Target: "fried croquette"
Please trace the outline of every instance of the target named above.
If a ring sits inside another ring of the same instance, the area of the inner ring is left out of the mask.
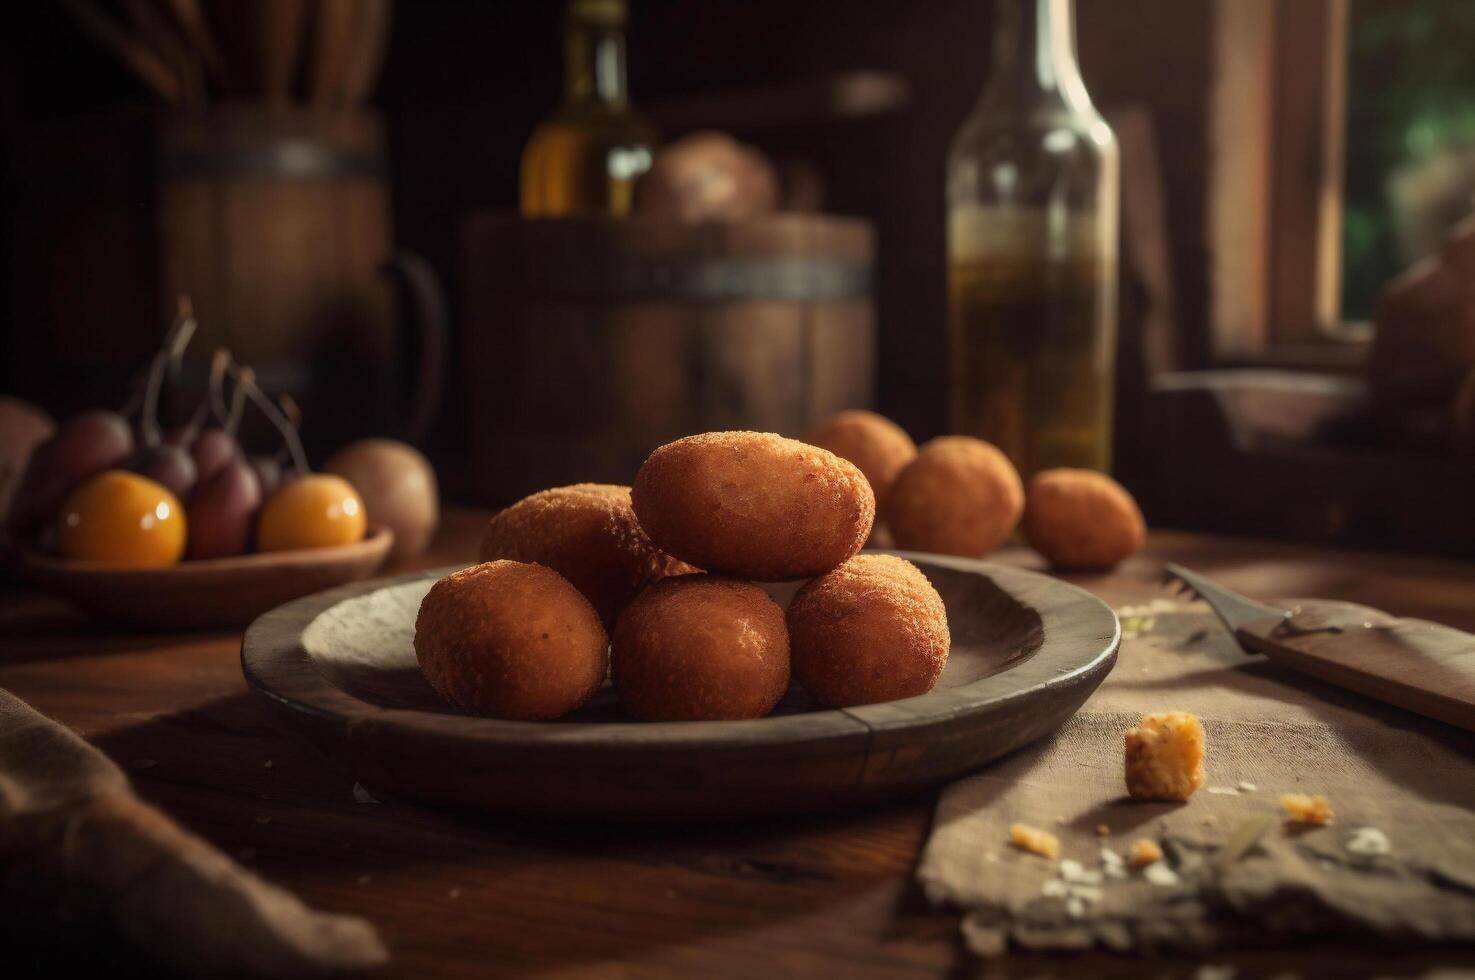
[[[1022,529],[1027,542],[1057,569],[1109,569],[1142,548],[1146,527],[1141,511],[1128,491],[1106,474],[1082,469],[1061,468],[1042,471],[1033,477],[1028,486]]]
[[[607,673],[608,637],[594,608],[578,590],[556,572],[541,565],[499,560],[460,570],[436,582],[422,601],[416,620],[414,646],[420,667],[431,687],[452,704],[472,712],[498,718],[529,721],[557,719],[583,704],[601,686]]]
[[[683,438],[654,450],[637,473],[632,492],[635,514],[654,542],[668,553],[701,568],[747,579],[778,581],[808,578],[829,570],[860,550],[870,532],[875,514],[874,494],[863,473],[853,464],[824,449],[771,433],[713,432]]]
[[[633,717],[645,721],[723,720],[757,718],[768,714],[788,690],[790,673],[789,641],[781,608],[760,587],[720,576],[694,575],[665,579],[647,588],[621,613],[613,636],[612,681],[620,701]]]
[[[945,667],[951,643],[944,602],[924,574],[912,563],[891,555],[859,555],[806,584],[796,595],[787,612],[794,677],[819,703],[829,707],[845,707],[918,696],[932,689]]]
[[[811,432],[804,441],[823,448],[856,465],[866,477],[875,495],[878,513],[884,513],[886,498],[897,475],[917,454],[917,446],[903,428],[883,416],[866,410],[844,410],[833,416]]]
[[[892,487],[884,518],[898,548],[977,558],[997,548],[1015,528],[1024,506],[1023,487],[1017,470],[1002,452],[987,442],[967,436],[946,436],[933,439],[922,446],[917,457],[901,471]]]
[[[564,576],[593,604],[607,628],[612,627],[619,610],[646,584],[670,575],[689,573],[697,570],[665,554],[652,543],[635,517],[628,487],[602,484],[579,484],[540,491],[517,502],[490,518],[479,549],[482,562],[504,559],[542,564]]]

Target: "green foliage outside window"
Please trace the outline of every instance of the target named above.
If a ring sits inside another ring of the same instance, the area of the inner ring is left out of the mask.
[[[1347,75],[1348,85],[1344,191],[1342,319],[1367,319],[1382,286],[1447,230],[1450,224],[1475,204],[1470,192],[1475,189],[1475,3],[1470,0],[1351,0]]]

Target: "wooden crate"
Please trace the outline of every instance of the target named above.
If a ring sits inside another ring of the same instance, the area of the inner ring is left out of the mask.
[[[1361,379],[1259,370],[1166,373],[1156,379],[1147,403],[1153,424],[1145,440],[1155,457],[1156,469],[1133,483],[1150,524],[1371,548],[1415,551],[1462,557],[1475,557],[1475,515],[1470,489],[1475,483],[1475,459],[1390,446],[1378,432],[1370,414],[1366,387]]]
[[[629,483],[650,449],[680,436],[708,430],[749,429],[801,435],[816,422],[841,408],[870,406],[873,390],[875,333],[871,289],[875,234],[860,220],[810,215],[779,215],[744,223],[686,225],[639,219],[526,220],[501,212],[469,217],[463,230],[463,331],[469,428],[477,496],[485,503],[502,504],[544,487],[583,481]]]

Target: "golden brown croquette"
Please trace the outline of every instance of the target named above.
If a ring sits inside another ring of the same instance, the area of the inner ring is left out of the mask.
[[[687,437],[657,448],[641,467],[631,491],[635,513],[653,541],[666,552],[703,569],[761,581],[793,580],[824,573],[857,552],[868,537],[874,518],[874,494],[860,469],[826,450],[771,433],[715,432]]]
[[[1024,506],[1024,492],[1018,472],[1002,452],[987,442],[967,436],[943,436],[923,444],[916,458],[900,473],[892,487],[884,517],[898,548],[976,558],[997,548],[1015,528]]]
[[[897,475],[917,454],[917,447],[906,431],[884,416],[865,410],[846,410],[836,414],[809,433],[804,441],[828,450],[856,465],[866,477],[874,492],[878,513],[884,513],[886,499]]]
[[[1029,483],[1022,529],[1027,542],[1057,569],[1109,569],[1139,550],[1144,545],[1146,528],[1141,511],[1130,493],[1108,475],[1091,470],[1060,468],[1039,472]]]
[[[944,669],[951,646],[944,602],[925,575],[912,563],[891,555],[858,555],[801,588],[787,611],[794,678],[820,703],[833,708],[915,697],[932,689]]]
[[[644,590],[622,613],[615,628],[612,657],[612,683],[623,705],[632,716],[643,721],[673,721],[759,718],[769,713],[788,689],[790,673],[789,642],[782,609],[759,586],[719,576],[693,575],[665,579]]]
[[[696,569],[665,554],[652,543],[634,515],[629,487],[603,484],[578,484],[544,490],[524,498],[490,518],[479,549],[482,562],[504,559],[542,564],[564,576],[595,606],[607,628],[612,626],[619,611],[644,585],[669,575],[690,573]]]
[[[541,565],[499,560],[461,569],[436,582],[422,601],[416,620],[414,646],[418,662],[430,686],[450,703],[473,713],[514,720],[552,720],[581,706],[602,685],[607,672],[608,638],[596,612],[581,593],[557,573]]]

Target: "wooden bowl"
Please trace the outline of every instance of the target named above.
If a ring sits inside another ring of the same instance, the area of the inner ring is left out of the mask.
[[[21,577],[40,589],[68,599],[91,614],[110,623],[143,629],[172,630],[240,629],[284,602],[373,575],[384,562],[394,541],[391,529],[373,526],[361,542],[338,547],[253,554],[228,558],[183,561],[167,568],[135,569],[50,557],[31,550],[19,550],[14,558]]]
[[[639,723],[625,717],[607,684],[588,705],[557,723],[512,722],[462,715],[439,700],[419,673],[412,646],[415,615],[422,597],[444,569],[342,587],[291,603],[260,618],[246,632],[241,658],[247,682],[281,716],[370,790],[458,808],[587,818],[666,819],[725,817],[819,810],[860,804],[951,780],[1056,729],[1110,672],[1121,637],[1112,609],[1079,588],[1040,574],[964,559],[896,552],[916,563],[938,588],[947,607],[953,643],[947,668],[934,691],[916,698],[839,710],[818,709],[797,686],[767,718],[746,721]],[[770,589],[785,604],[798,586],[793,584]]]

